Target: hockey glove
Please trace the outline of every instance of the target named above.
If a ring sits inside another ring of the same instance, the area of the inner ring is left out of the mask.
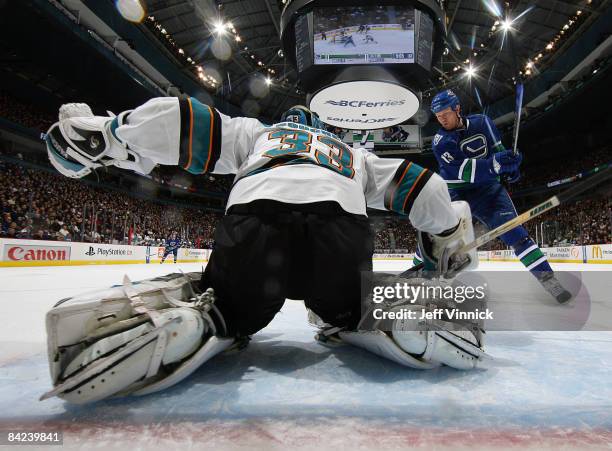
[[[456,201],[451,203],[453,209],[456,213],[458,218],[458,224],[453,228],[439,234],[434,235],[422,231],[418,231],[418,245],[421,256],[423,260],[425,271],[435,271],[447,277],[453,277],[456,272],[465,268],[475,269],[478,264],[477,252],[473,249],[466,253],[462,253],[456,252],[466,244],[474,240],[474,233],[472,223],[472,218],[469,203],[462,201]]]
[[[89,106],[83,103],[64,104],[59,111],[59,121],[51,126],[46,135],[45,140],[50,161],[59,172],[68,177],[79,178],[86,176],[94,169],[111,165],[122,168],[142,171],[144,160],[128,150],[127,145],[119,140],[113,131],[122,124],[130,111],[123,112],[118,116],[94,116]]]
[[[521,176],[520,171],[518,168],[517,170],[507,174],[506,178],[507,182],[511,184],[516,183],[520,180]]]
[[[518,172],[522,159],[522,155],[520,153],[515,155],[512,151],[505,150],[494,154],[489,160],[491,167],[492,172],[498,175],[503,175],[507,174],[509,175],[513,173]]]

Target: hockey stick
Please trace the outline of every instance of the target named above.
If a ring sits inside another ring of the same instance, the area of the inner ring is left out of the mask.
[[[515,118],[513,134],[513,142],[512,151],[515,156],[518,155],[518,151],[517,147],[520,125],[522,109],[524,88],[522,82],[518,82],[516,86],[515,109]]]
[[[458,249],[455,253],[462,254],[479,247],[497,238],[505,233],[554,208],[565,203],[570,199],[597,185],[601,182],[609,179],[612,172],[612,166],[609,166],[600,172],[570,188],[552,197],[492,230],[480,236],[473,241]],[[399,277],[406,277],[411,273],[420,270],[425,266],[422,262],[399,274]]]

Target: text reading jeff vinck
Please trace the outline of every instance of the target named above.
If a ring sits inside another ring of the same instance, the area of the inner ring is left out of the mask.
[[[372,288],[372,302],[381,306],[372,310],[373,318],[377,320],[384,319],[394,320],[398,319],[427,320],[441,319],[446,320],[476,320],[493,319],[493,312],[486,308],[474,308],[475,304],[485,307],[486,291],[486,284],[473,286],[402,283],[398,282],[393,285],[379,285]],[[466,301],[481,301],[481,304],[470,303],[469,308],[465,305]],[[435,305],[445,305],[437,309]],[[458,304],[462,307],[452,307]]]

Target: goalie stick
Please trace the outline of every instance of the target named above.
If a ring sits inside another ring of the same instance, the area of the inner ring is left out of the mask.
[[[480,236],[470,243],[466,244],[455,252],[459,254],[462,254],[479,247],[495,239],[518,226],[556,207],[565,203],[570,199],[595,186],[609,178],[612,173],[612,166],[611,165],[573,187],[569,188],[539,204],[492,230]],[[423,269],[425,263],[420,263],[399,274],[399,277],[407,277],[413,272]],[[458,271],[462,268],[451,268],[450,272]]]

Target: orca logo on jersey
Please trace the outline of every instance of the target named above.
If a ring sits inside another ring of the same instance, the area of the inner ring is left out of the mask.
[[[467,138],[459,143],[460,150],[464,152],[469,158],[482,158],[487,156],[488,152],[487,142],[486,137],[482,134],[477,134]]]

